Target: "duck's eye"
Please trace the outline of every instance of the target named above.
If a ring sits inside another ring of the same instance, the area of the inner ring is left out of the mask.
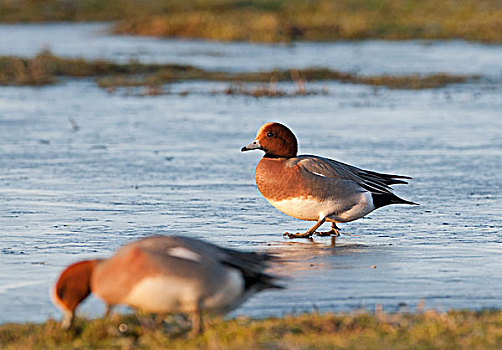
[[[272,137],[275,135],[271,132],[268,132],[267,135],[268,137]]]

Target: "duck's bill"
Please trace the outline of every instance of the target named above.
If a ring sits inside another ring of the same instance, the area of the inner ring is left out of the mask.
[[[261,151],[262,147],[257,140],[253,141],[253,142],[246,146],[241,148],[241,152],[252,150],[260,149]]]

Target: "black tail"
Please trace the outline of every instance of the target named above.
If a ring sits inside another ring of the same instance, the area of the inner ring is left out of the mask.
[[[375,181],[380,181],[386,184],[386,185],[403,184],[407,184],[408,182],[403,180],[408,180],[412,179],[411,177],[399,175],[389,174],[380,173],[367,170],[363,170],[365,174],[363,174],[365,178],[372,179]]]
[[[280,279],[279,277],[271,275],[265,273],[261,273],[256,275],[251,278],[245,278],[245,289],[253,287],[258,291],[266,289],[285,289],[285,286],[277,283]]]
[[[405,200],[391,193],[372,193],[373,205],[374,203],[375,209],[378,208],[388,205],[393,204],[401,204],[416,205],[420,205],[417,203]]]
[[[265,253],[247,252],[243,252],[225,248],[219,248],[226,253],[226,256],[222,263],[237,269],[241,272],[245,283],[244,288],[247,290],[252,289],[258,291],[265,289],[283,289],[286,288],[278,283],[282,278],[263,272],[268,266],[270,262],[276,262],[280,260],[278,257]]]

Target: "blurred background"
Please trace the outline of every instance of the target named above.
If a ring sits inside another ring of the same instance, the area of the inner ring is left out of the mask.
[[[0,0],[0,285],[0,322],[42,321],[60,314],[50,301],[50,288],[65,265],[77,260],[106,256],[129,240],[154,234],[176,234],[196,237],[233,248],[271,252],[284,258],[276,272],[288,278],[288,290],[259,294],[231,314],[258,317],[308,311],[348,311],[382,305],[385,311],[412,311],[421,299],[434,309],[501,307],[502,179],[502,5],[500,1],[289,0],[208,1]],[[410,184],[396,189],[399,196],[422,204],[418,207],[393,206],[380,209],[360,220],[340,226],[344,234],[333,245],[329,238],[316,238],[314,242],[284,240],[283,231],[304,231],[312,225],[281,214],[261,197],[254,183],[254,171],[260,152],[240,153],[240,148],[253,140],[257,130],[266,121],[279,121],[289,126],[299,138],[300,152],[325,156],[371,170],[412,176]],[[83,312],[94,317],[105,309],[93,298],[84,305]]]

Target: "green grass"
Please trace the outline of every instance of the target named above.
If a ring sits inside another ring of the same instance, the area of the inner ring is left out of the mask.
[[[313,40],[317,41],[350,39],[450,39],[455,38],[495,43],[502,43],[502,4],[500,0],[439,0],[435,1],[413,0],[169,0],[144,0],[0,0],[0,22],[18,22],[104,20],[118,20],[115,32],[146,35],[268,42],[279,42],[295,40]]]
[[[214,319],[207,321],[205,334],[192,339],[185,337],[189,327],[180,328],[175,324],[164,325],[164,329],[147,329],[140,325],[134,315],[92,320],[78,319],[74,330],[68,331],[62,330],[54,319],[41,324],[6,324],[0,326],[0,343],[3,349],[182,349],[366,349],[466,349],[502,349],[502,311],[451,311],[447,313],[438,313],[434,311],[427,311],[422,314],[392,314],[378,313],[377,316],[365,313],[343,314],[309,314],[259,320],[244,318],[229,320]]]
[[[60,77],[94,77],[101,88],[111,88],[129,86],[159,86],[177,81],[192,80],[221,81],[243,83],[259,82],[272,84],[278,81],[293,81],[298,87],[300,94],[306,94],[305,81],[338,81],[346,83],[361,84],[376,86],[383,86],[396,89],[421,89],[442,87],[448,84],[454,84],[474,80],[479,77],[471,76],[442,74],[395,76],[388,75],[374,76],[360,76],[356,74],[320,68],[292,70],[259,72],[237,73],[206,71],[189,65],[169,64],[144,64],[137,62],[132,62],[121,64],[103,60],[88,60],[77,58],[64,58],[56,56],[47,51],[43,51],[33,58],[5,57],[0,57],[0,85],[43,85],[56,83]],[[238,93],[247,94],[248,88],[242,89],[230,89],[233,94]],[[262,87],[263,95],[270,95],[269,87]]]

